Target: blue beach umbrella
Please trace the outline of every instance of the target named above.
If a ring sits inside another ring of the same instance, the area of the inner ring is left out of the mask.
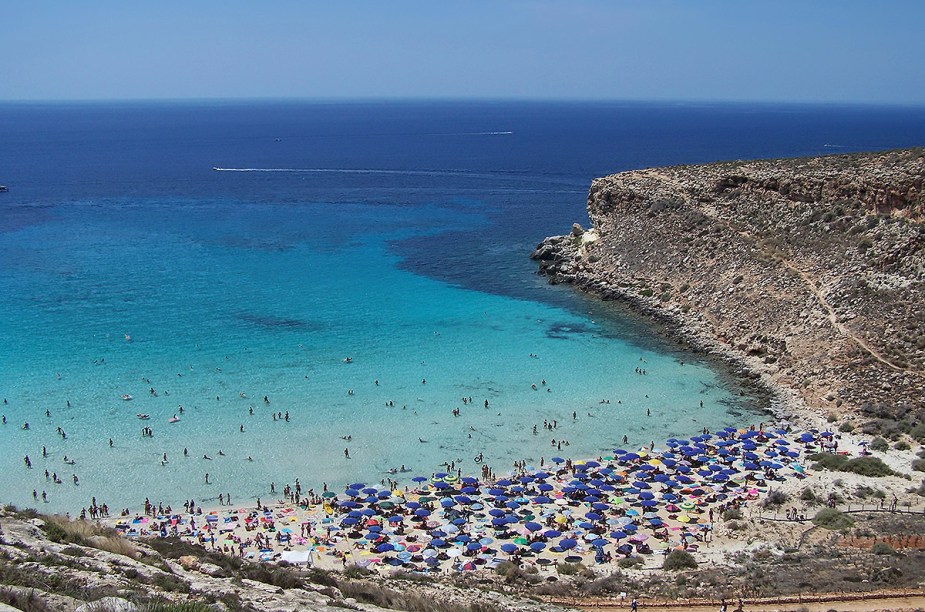
[[[532,551],[537,552],[541,552],[546,546],[547,545],[543,542],[533,542],[535,543],[531,543],[529,547]]]
[[[518,546],[512,543],[503,543],[500,548],[504,552],[510,554],[516,552],[519,548]]]
[[[529,531],[533,532],[538,531],[542,529],[542,525],[538,523],[532,521],[530,522],[525,523],[525,528]]]
[[[558,546],[564,550],[569,550],[577,546],[577,541],[572,538],[564,538],[559,541]]]
[[[560,531],[553,529],[549,529],[551,530],[546,530],[543,535],[548,538],[553,538],[558,537],[562,534],[561,533]]]

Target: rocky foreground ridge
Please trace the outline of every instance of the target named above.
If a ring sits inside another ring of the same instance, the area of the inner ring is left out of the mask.
[[[175,538],[128,540],[94,522],[70,520],[64,517],[40,515],[34,511],[0,507],[0,611],[55,612],[296,612],[323,610],[361,610],[367,612],[402,610],[409,612],[550,612],[571,609],[526,598],[500,586],[465,578],[454,584],[435,582],[404,571],[385,578],[356,567],[338,573],[317,569],[247,561],[183,542]]]
[[[608,299],[620,299],[672,325],[679,336],[700,347],[729,357],[776,389],[788,391],[816,412],[856,417],[872,432],[925,438],[925,251],[925,191],[925,149],[798,159],[746,161],[628,171],[593,181],[587,204],[593,229],[585,231],[576,225],[570,235],[546,238],[532,255],[551,282],[567,282]]]

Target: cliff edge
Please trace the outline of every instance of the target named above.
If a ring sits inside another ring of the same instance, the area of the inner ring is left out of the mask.
[[[568,282],[609,299],[622,299],[648,314],[673,324],[680,336],[705,349],[736,360],[773,387],[787,392],[818,413],[857,417],[872,432],[925,438],[925,303],[923,299],[925,226],[925,149],[672,167],[625,172],[594,180],[587,200],[592,229],[585,231],[576,225],[570,235],[546,238],[532,255],[551,282]]]

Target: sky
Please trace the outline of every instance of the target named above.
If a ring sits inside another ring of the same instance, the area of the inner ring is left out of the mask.
[[[819,102],[925,105],[925,0],[636,0],[268,0],[160,0],[153,2],[45,0],[3,3],[0,43],[0,100],[32,100],[294,98],[306,99],[381,98]]]

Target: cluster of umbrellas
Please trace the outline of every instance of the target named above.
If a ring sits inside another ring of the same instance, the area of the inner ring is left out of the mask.
[[[794,437],[784,430],[739,430],[729,427],[713,434],[668,439],[664,449],[616,450],[598,460],[576,461],[553,457],[554,470],[529,468],[513,476],[489,482],[445,473],[413,477],[413,486],[401,491],[352,482],[342,493],[326,492],[322,506],[307,509],[302,517],[295,508],[249,513],[241,522],[235,515],[210,515],[199,528],[235,537],[235,528],[245,522],[252,527],[280,533],[275,539],[293,547],[313,547],[318,555],[340,550],[357,566],[402,566],[412,570],[453,569],[461,571],[495,567],[504,560],[531,560],[540,565],[577,561],[606,562],[613,558],[679,548],[696,549],[696,539],[711,528],[711,504],[755,499],[767,488],[767,481],[806,475],[799,460],[804,450],[824,445],[832,433],[811,430]],[[312,526],[316,539],[295,538],[287,525],[295,522]],[[259,557],[273,559],[273,550],[260,550]],[[181,526],[186,518],[173,517]]]

